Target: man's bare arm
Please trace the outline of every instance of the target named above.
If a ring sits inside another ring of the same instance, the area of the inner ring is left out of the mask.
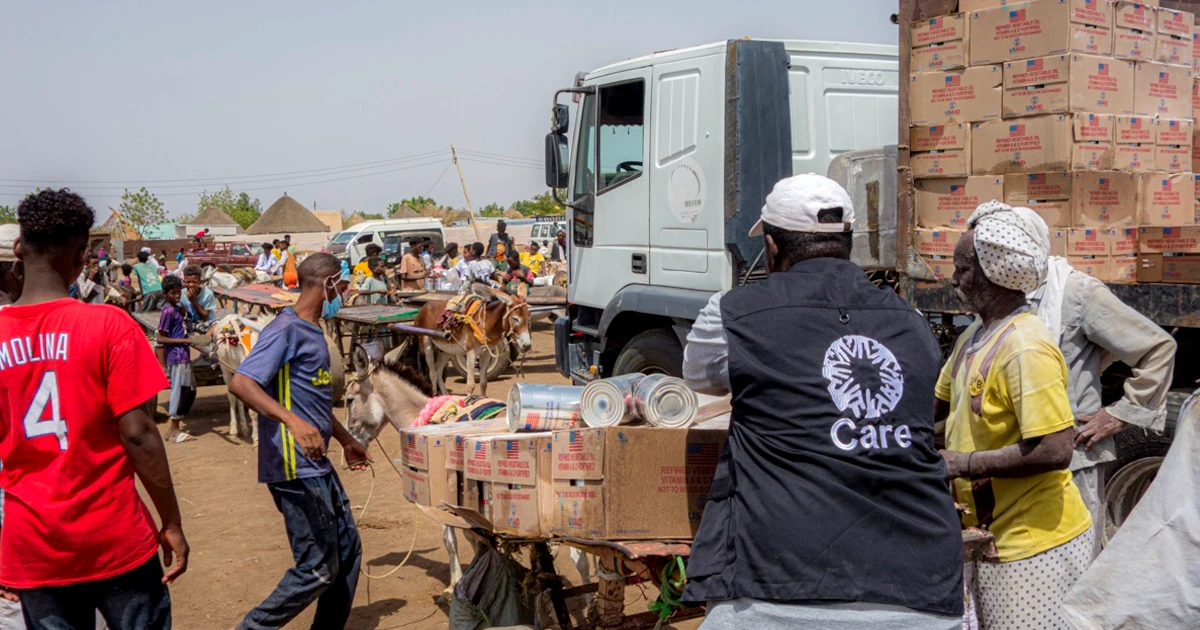
[[[308,458],[318,460],[324,457],[325,451],[324,441],[316,427],[308,423],[286,408],[264,391],[260,385],[252,379],[242,374],[235,373],[229,384],[229,392],[268,418],[285,425],[294,435],[297,443]]]
[[[161,523],[159,541],[164,553],[164,563],[169,567],[163,579],[164,583],[172,582],[187,570],[189,548],[182,531],[181,515],[174,489],[164,444],[153,419],[154,398],[145,403],[122,414],[118,419],[118,428],[122,445],[158,513]]]
[[[941,451],[946,460],[949,478],[1003,478],[1026,477],[1051,471],[1068,469],[1071,461],[1073,445],[1073,429],[1068,428],[1045,436],[1023,440],[1016,444],[994,450],[969,453],[950,451]]]

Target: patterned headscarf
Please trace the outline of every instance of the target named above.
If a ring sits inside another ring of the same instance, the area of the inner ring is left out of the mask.
[[[1000,286],[1025,293],[1036,290],[1044,280],[1047,272],[1047,241],[1041,239],[1037,228],[1026,214],[1015,212],[1013,208],[1001,202],[993,200],[980,205],[968,220],[968,227],[975,230],[974,244],[982,269],[989,280]]]

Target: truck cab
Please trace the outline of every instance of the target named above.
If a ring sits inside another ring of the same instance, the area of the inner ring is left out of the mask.
[[[739,39],[630,59],[584,74],[574,87],[556,92],[551,132],[546,139],[546,185],[567,192],[570,315],[556,322],[556,361],[559,371],[577,383],[630,372],[681,374],[683,344],[692,323],[713,294],[762,276],[761,240],[747,236],[775,182],[796,173],[825,173],[831,160],[840,154],[894,143],[897,133],[899,77],[896,47],[884,45]],[[567,92],[579,99],[572,119],[570,108],[557,101]]]

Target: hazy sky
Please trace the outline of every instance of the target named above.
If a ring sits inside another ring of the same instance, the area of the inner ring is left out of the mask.
[[[450,165],[449,148],[524,158],[524,165],[540,165],[553,90],[571,85],[575,73],[655,51],[747,36],[752,37],[897,43],[896,28],[888,21],[896,0],[758,0],[748,3],[709,0],[590,2],[239,2],[35,2],[13,0],[0,5],[0,205],[13,205],[35,185],[63,182],[84,194],[98,210],[118,202],[122,186],[146,186],[164,201],[170,215],[196,211],[197,192],[227,185],[262,199],[264,208],[285,191],[311,208],[380,211],[390,202],[425,193],[444,205],[465,205],[458,179]],[[544,191],[541,168],[516,168],[508,158],[489,163],[463,157],[463,168],[475,208],[491,202],[506,204]]]

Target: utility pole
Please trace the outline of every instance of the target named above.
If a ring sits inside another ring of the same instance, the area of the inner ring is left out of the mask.
[[[481,239],[475,219],[474,213],[461,168],[460,164],[458,160],[454,146],[451,144],[452,159],[457,171],[463,190],[469,214],[469,220],[474,232],[476,240],[480,241]]]

